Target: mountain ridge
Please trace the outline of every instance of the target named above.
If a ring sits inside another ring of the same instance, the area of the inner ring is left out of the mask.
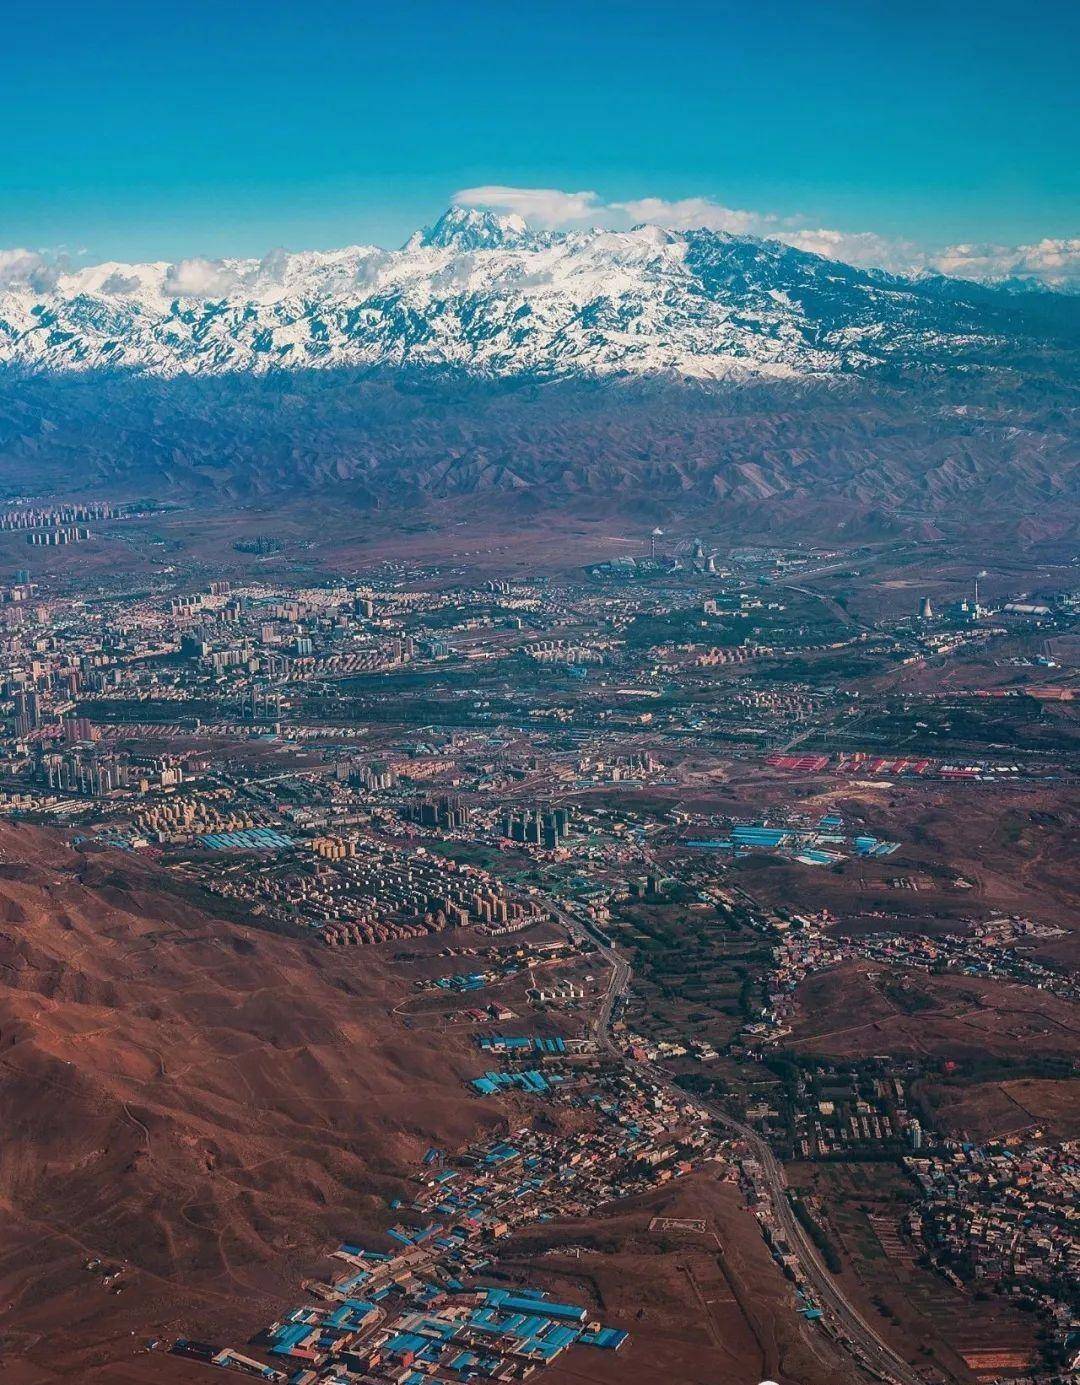
[[[825,511],[956,513],[967,522],[973,502],[1076,524],[1080,298],[1014,292],[936,276],[907,279],[829,261],[774,241],[709,231],[532,231],[519,219],[453,208],[397,252],[360,247],[238,261],[103,265],[0,293],[0,463],[11,494],[76,488],[142,494],[160,489],[232,500],[329,489],[355,507],[516,492],[551,506],[598,498],[610,503]]]
[[[1037,343],[1041,329],[1028,323],[1015,295],[937,276],[909,278],[853,267],[773,241],[709,230],[673,231],[645,224],[629,230],[531,231],[521,218],[454,206],[397,252],[359,245],[326,252],[274,252],[260,260],[192,260],[128,265],[112,262],[58,275],[47,289],[30,280],[0,293],[0,363],[33,371],[135,370],[161,376],[331,368],[449,370],[492,379],[531,376],[541,379],[654,375],[727,381],[837,378],[904,368],[946,370],[970,363],[999,366],[1009,358],[1010,337],[999,318],[1012,315],[1011,331]]]

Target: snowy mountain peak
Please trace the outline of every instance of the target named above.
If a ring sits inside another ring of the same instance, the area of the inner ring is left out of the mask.
[[[434,225],[420,234],[419,244],[427,247],[471,251],[521,244],[530,235],[525,220],[518,215],[498,215],[488,210],[454,205],[447,209]]]
[[[369,246],[306,252],[276,251],[262,258],[98,265],[40,279],[15,267],[0,288],[0,361],[30,372],[125,370],[166,377],[331,369],[452,371],[486,379],[562,379],[660,375],[701,380],[794,379],[951,370],[1008,356],[1011,335],[1024,330],[1012,316],[1014,298],[947,279],[922,282],[845,265],[780,243],[708,230],[668,230],[645,224],[630,230],[531,231],[520,217],[456,205],[397,252]],[[1035,336],[1059,320],[1031,318]]]

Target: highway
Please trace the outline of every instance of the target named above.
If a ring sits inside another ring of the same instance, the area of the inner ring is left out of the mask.
[[[798,1221],[788,1199],[786,1173],[765,1140],[750,1127],[731,1116],[716,1104],[694,1097],[695,1108],[703,1109],[742,1143],[761,1166],[775,1219],[791,1251],[798,1257],[803,1281],[827,1315],[836,1340],[856,1361],[877,1378],[903,1385],[926,1385],[923,1376],[875,1332],[836,1283],[802,1225]],[[617,1001],[627,993],[632,977],[632,967],[614,946],[600,944],[573,915],[549,898],[545,898],[546,906],[575,940],[593,943],[612,970],[592,1027],[596,1044],[614,1058],[635,1066],[660,1088],[683,1104],[689,1101],[687,1093],[653,1062],[633,1060],[620,1050],[612,1036],[612,1015]]]

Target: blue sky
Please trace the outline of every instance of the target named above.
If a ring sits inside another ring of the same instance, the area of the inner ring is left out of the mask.
[[[671,4],[607,0],[362,4],[166,0],[163,4],[59,0],[47,6],[10,6],[3,24],[7,59],[0,89],[0,246],[63,247],[99,260],[261,254],[273,246],[320,247],[367,240],[392,246],[435,217],[457,189],[496,185],[595,191],[601,204],[694,198],[819,226],[942,246],[968,241],[1013,244],[1080,234],[1077,140],[1078,6],[1061,4],[930,4],[676,0]]]

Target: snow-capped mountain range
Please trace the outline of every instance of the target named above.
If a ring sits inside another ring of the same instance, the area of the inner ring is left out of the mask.
[[[0,362],[37,372],[133,371],[163,377],[321,369],[436,368],[497,380],[523,376],[545,379],[664,376],[723,381],[803,379],[875,374],[885,369],[947,369],[972,358],[984,365],[1009,352],[1009,330],[987,306],[988,297],[1009,295],[950,280],[901,278],[851,267],[774,242],[710,231],[670,231],[647,225],[628,231],[535,232],[517,217],[455,207],[397,251],[357,246],[329,252],[276,252],[262,259],[135,264],[107,263],[0,288]]]

